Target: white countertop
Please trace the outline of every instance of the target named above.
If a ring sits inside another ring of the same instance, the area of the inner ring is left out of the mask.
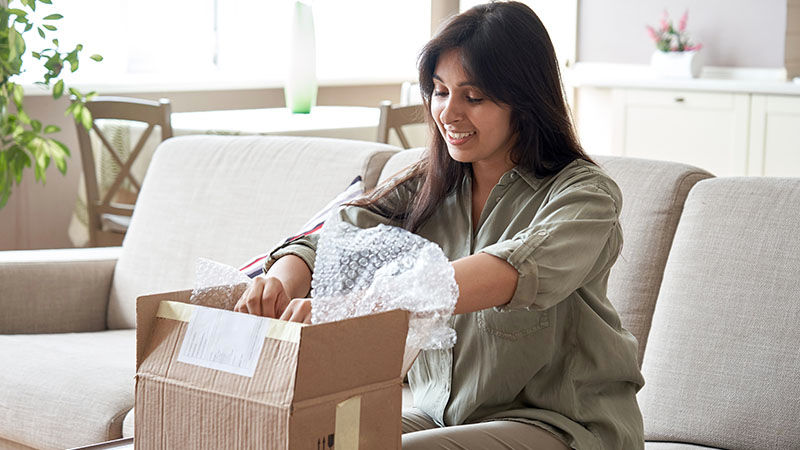
[[[611,64],[599,63],[578,63],[572,68],[564,71],[564,85],[575,87],[626,88],[659,89],[748,93],[783,95],[800,95],[800,82],[785,81],[785,71],[777,69],[725,68],[705,67],[700,78],[693,79],[663,78],[658,76],[646,65]]]

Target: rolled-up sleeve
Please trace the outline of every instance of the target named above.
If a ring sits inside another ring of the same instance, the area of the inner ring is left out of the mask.
[[[318,233],[303,236],[288,242],[283,243],[276,246],[269,252],[269,255],[264,264],[264,272],[266,273],[275,262],[282,257],[288,255],[295,255],[302,259],[313,274],[315,262],[317,245],[319,237]]]
[[[496,308],[500,310],[527,309],[546,309],[558,303],[613,264],[621,245],[621,231],[618,223],[621,195],[617,187],[598,183],[588,183],[569,186],[555,195],[539,209],[530,225],[511,238],[483,248],[479,251],[493,255],[506,261],[518,271],[518,281],[514,295],[509,302]]]

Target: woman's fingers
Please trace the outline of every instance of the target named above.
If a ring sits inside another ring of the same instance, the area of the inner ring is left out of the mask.
[[[256,277],[237,302],[233,311],[274,318],[281,314],[289,302],[289,300],[282,283],[277,278],[271,277]]]
[[[264,288],[261,297],[261,307],[262,315],[266,317],[276,318],[280,316],[282,310],[289,301],[283,285],[277,278],[269,277],[264,280]]]
[[[311,299],[292,299],[286,309],[281,316],[280,319],[294,322],[305,323],[310,323],[311,317]]]
[[[265,284],[265,280],[260,277],[256,277],[240,298],[234,308],[234,311],[258,315],[261,315],[261,300]]]

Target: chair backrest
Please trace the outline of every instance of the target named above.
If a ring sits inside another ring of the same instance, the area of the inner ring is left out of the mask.
[[[726,449],[800,449],[800,286],[800,235],[797,231],[800,206],[800,178],[726,177],[700,181],[689,192],[665,269],[642,368],[646,383],[638,395],[647,439]]]
[[[218,136],[199,135],[176,137],[161,144],[156,151],[148,170],[114,274],[108,311],[108,328],[133,328],[135,323],[135,300],[139,295],[185,289],[194,287],[198,257],[203,257],[235,267],[268,250],[278,242],[297,234],[301,227],[322,208],[349,186],[355,177],[361,176],[366,190],[373,187],[386,160],[398,151],[397,147],[371,142],[325,138],[266,136]]]
[[[426,111],[424,106],[420,104],[401,106],[394,105],[389,101],[383,101],[380,106],[380,117],[378,129],[377,141],[381,143],[388,143],[390,130],[394,129],[404,149],[412,148],[408,139],[402,128],[407,125],[416,124],[423,124],[426,120]]]
[[[102,144],[96,153],[93,149],[90,133],[80,122],[76,121],[77,130],[85,183],[90,246],[120,245],[124,236],[124,232],[108,230],[103,224],[102,216],[106,215],[121,216],[131,216],[136,198],[141,187],[141,181],[136,178],[130,170],[156,126],[160,127],[161,141],[172,137],[172,129],[170,120],[171,108],[169,100],[162,98],[159,102],[121,97],[98,97],[85,104],[92,115],[92,129]],[[97,120],[111,119],[140,122],[147,125],[139,140],[128,153],[112,143],[113,139],[109,139],[98,125]],[[100,184],[97,169],[102,159],[109,160],[115,169],[110,185]],[[133,191],[122,191],[123,184],[127,180]]]

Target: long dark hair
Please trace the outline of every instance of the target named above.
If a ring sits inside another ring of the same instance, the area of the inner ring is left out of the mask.
[[[582,150],[573,127],[563,89],[554,48],[547,32],[537,15],[526,4],[510,1],[479,5],[451,18],[423,48],[418,59],[419,81],[424,105],[429,112],[427,119],[432,139],[424,157],[403,178],[378,187],[371,195],[353,203],[400,221],[405,229],[415,232],[434,212],[444,198],[454,191],[471,168],[470,164],[456,161],[449,156],[446,144],[430,114],[430,103],[434,87],[433,76],[439,57],[448,50],[457,49],[464,69],[470,80],[483,94],[496,103],[509,105],[511,109],[511,124],[515,137],[515,144],[511,151],[511,159],[516,165],[541,177],[555,174],[576,159],[592,160]],[[383,199],[402,184],[414,180],[421,184],[410,204],[387,206]]]

